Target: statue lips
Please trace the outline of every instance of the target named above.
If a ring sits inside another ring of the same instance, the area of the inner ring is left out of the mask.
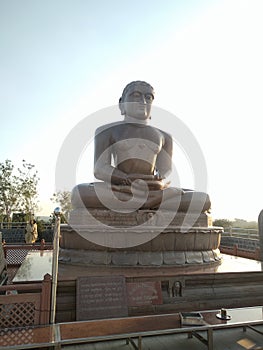
[[[146,120],[147,118],[147,109],[145,105],[139,105],[136,109],[137,113],[137,117],[139,120],[142,115]]]

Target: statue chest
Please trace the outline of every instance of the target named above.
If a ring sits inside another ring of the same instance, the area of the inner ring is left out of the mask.
[[[155,148],[157,147],[160,150],[162,146],[163,142],[163,135],[156,129],[149,126],[143,127],[136,127],[132,125],[128,125],[130,126],[125,125],[125,128],[120,128],[113,133],[113,144],[115,143],[119,143],[119,142],[123,143],[125,149],[125,144],[126,145],[138,145],[144,146],[143,145],[152,143],[156,145]],[[128,146],[126,148],[130,148]]]

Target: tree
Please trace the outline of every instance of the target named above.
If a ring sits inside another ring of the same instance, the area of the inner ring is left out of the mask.
[[[68,220],[69,214],[72,208],[71,201],[71,192],[69,191],[59,191],[55,193],[54,193],[51,199],[52,202],[59,205],[66,221]]]
[[[28,215],[28,219],[34,216],[35,211],[37,211],[38,207],[38,199],[37,201],[38,194],[37,187],[39,179],[36,171],[32,174],[33,169],[35,166],[22,160],[23,170],[18,168],[19,176],[19,190],[20,196],[19,200],[22,210]]]
[[[34,167],[34,165],[27,163],[24,159],[22,162],[23,169],[17,168],[16,170],[11,161],[7,159],[4,163],[0,163],[0,214],[6,216],[8,222],[10,223],[13,212],[25,212],[29,220],[34,214],[34,212],[37,208],[37,187],[39,179],[37,176],[37,171],[32,174],[32,170]]]
[[[5,215],[7,219],[8,223],[9,222],[11,221],[11,217],[12,211],[15,207],[17,202],[17,178],[13,176],[13,172],[14,168],[10,160],[6,160],[4,163],[0,163],[0,199],[1,207],[0,205],[1,214]]]
[[[217,226],[222,227],[225,229],[226,228],[232,227],[233,225],[233,221],[231,221],[227,219],[215,219],[213,222],[213,226]]]
[[[258,228],[258,224],[257,221],[247,221],[243,219],[235,218],[235,221],[233,223],[233,227],[237,228],[250,229],[256,229]]]
[[[221,226],[225,229],[227,229],[231,227],[233,228],[252,229],[257,229],[258,227],[258,223],[255,221],[247,221],[243,219],[241,219],[235,218],[234,221],[231,221],[227,219],[216,219],[213,221],[213,225],[216,226]]]

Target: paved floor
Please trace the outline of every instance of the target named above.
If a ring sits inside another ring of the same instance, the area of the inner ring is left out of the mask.
[[[242,328],[236,328],[234,329],[220,330],[214,331],[214,350],[242,350],[251,349],[263,350],[263,336],[249,329],[244,333]],[[186,334],[178,334],[176,335],[169,335],[153,337],[147,337],[143,338],[143,350],[205,350],[206,346],[195,338],[188,339]],[[97,343],[77,345],[63,346],[62,348],[66,350],[116,350],[130,350],[134,349],[131,344],[127,344],[122,340],[118,341],[104,342]],[[263,326],[257,326],[256,328],[263,332]]]

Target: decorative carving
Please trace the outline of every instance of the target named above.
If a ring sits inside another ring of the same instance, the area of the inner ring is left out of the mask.
[[[174,298],[181,297],[183,296],[183,292],[184,282],[180,280],[176,280],[176,281],[173,279],[168,281],[168,293],[170,298]]]

